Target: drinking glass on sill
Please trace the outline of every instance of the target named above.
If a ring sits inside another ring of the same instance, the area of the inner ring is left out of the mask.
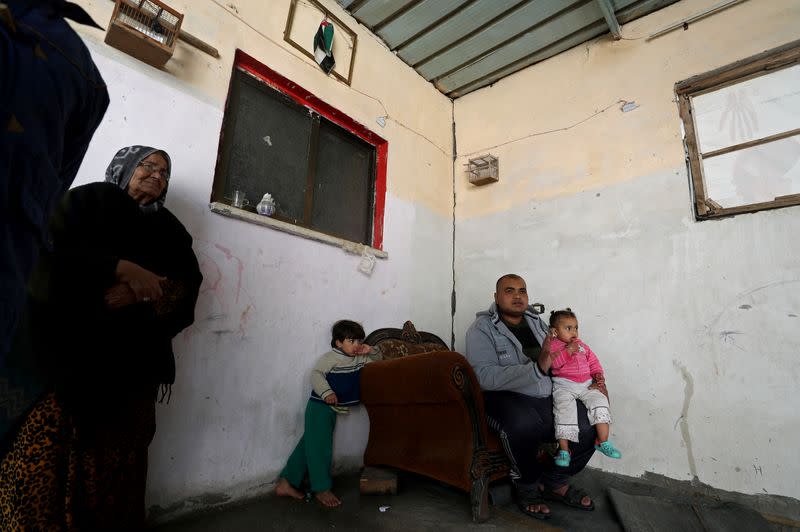
[[[233,191],[232,206],[238,208],[243,208],[249,206],[249,202],[246,198],[244,191],[237,189]]]

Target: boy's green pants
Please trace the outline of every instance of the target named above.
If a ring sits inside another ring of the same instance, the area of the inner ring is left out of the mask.
[[[336,420],[336,413],[325,403],[309,400],[306,407],[304,433],[288,460],[287,464],[281,473],[281,477],[285,478],[292,486],[299,488],[303,479],[308,471],[312,492],[321,492],[330,490],[332,486],[332,480],[330,472],[332,460],[333,437]]]

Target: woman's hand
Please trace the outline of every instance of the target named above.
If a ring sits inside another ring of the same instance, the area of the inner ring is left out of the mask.
[[[324,402],[327,404],[331,405],[335,405],[338,403],[338,399],[335,393],[332,393],[324,398]]]
[[[132,262],[122,259],[117,263],[116,273],[117,279],[122,283],[127,283],[135,295],[137,301],[153,301],[159,299],[163,293],[160,283],[167,278],[158,275]]]
[[[104,299],[107,306],[111,309],[118,309],[133,304],[137,303],[137,297],[129,285],[121,282],[114,285],[106,291]]]

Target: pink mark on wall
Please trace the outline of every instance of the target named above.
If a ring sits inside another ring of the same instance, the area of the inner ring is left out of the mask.
[[[208,292],[216,292],[219,288],[220,283],[223,277],[221,270],[216,262],[206,254],[199,250],[198,253],[201,257],[199,261],[200,268],[203,273],[203,281],[200,290],[201,293]]]
[[[199,290],[199,295],[196,307],[196,318],[206,314],[212,317],[198,318],[192,326],[186,328],[178,335],[184,346],[188,346],[198,330],[201,321],[204,322],[210,319],[215,319],[219,316],[224,316],[225,308],[221,294],[223,275],[222,270],[214,259],[201,249],[196,248],[195,251],[200,269],[203,275],[203,280]],[[212,298],[213,303],[205,300],[204,296]],[[197,239],[196,243],[203,243]]]
[[[225,335],[234,335],[243,341],[246,337],[246,332],[249,322],[257,308],[246,287],[242,288],[244,265],[244,261],[238,257],[229,249],[222,245],[202,240],[195,239],[195,250],[204,279],[200,289],[197,312],[201,330],[207,333],[213,333],[217,339]],[[184,341],[188,343],[194,331],[184,335]],[[238,324],[231,323],[238,315]],[[234,278],[232,265],[235,266],[236,273]]]
[[[236,297],[235,302],[238,303],[241,290],[241,286],[243,269],[243,263],[241,259],[233,255],[229,249],[224,247],[219,244],[215,244],[215,247],[221,251],[225,254],[226,259],[230,260],[232,259],[236,261],[237,265],[237,278]]]
[[[245,338],[245,329],[249,321],[250,313],[253,308],[252,304],[248,304],[247,306],[241,314],[239,323],[238,332],[241,338]]]

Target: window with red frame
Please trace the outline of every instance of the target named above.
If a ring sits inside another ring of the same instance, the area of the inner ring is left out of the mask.
[[[211,201],[231,204],[235,191],[245,195],[250,203],[240,207],[255,212],[255,205],[265,193],[270,193],[276,202],[274,218],[323,233],[378,248],[382,246],[383,215],[385,187],[387,142],[342,113],[241,51],[237,51],[224,117]]]

